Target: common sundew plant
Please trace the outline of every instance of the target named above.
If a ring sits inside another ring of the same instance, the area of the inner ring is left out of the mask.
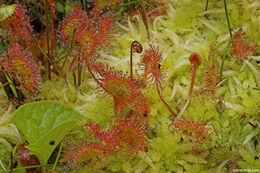
[[[0,6],[0,173],[18,172],[25,173],[61,173],[65,172],[86,173],[124,173],[209,173],[242,172],[260,172],[260,34],[260,3],[255,0],[202,0],[107,0],[103,1],[99,0],[40,0],[14,1],[2,0]]]

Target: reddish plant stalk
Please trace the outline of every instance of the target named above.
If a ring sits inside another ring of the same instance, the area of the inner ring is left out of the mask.
[[[45,9],[46,25],[46,31],[47,47],[47,53],[48,59],[47,65],[48,71],[47,75],[48,73],[48,79],[51,80],[51,62],[49,61],[51,58],[50,59],[50,54],[49,39],[49,27],[48,12],[48,0],[45,0]]]
[[[142,0],[141,5],[141,13],[144,25],[145,25],[147,33],[148,39],[149,41],[150,39],[150,35],[148,25],[147,17],[146,13],[145,8],[144,0]]]
[[[170,111],[173,116],[177,117],[177,113],[176,115],[171,108],[166,102],[163,98],[159,89],[159,87],[157,83],[156,86],[157,92],[161,100],[165,105],[169,111]]]
[[[82,67],[81,63],[80,56],[78,56],[78,63],[77,64],[78,68],[77,66],[78,74],[78,86],[77,84],[78,88],[81,84],[81,77]]]
[[[90,74],[100,87],[101,86],[103,85],[100,83],[100,82],[95,76],[91,69],[88,58],[86,58],[86,62],[87,68]]]
[[[133,41],[131,45],[130,58],[130,76],[134,75],[133,74],[133,65],[132,60],[133,62],[132,58],[133,59],[132,57],[134,52],[141,53],[143,49],[141,44],[137,41],[135,41],[137,40]]]
[[[53,4],[50,4],[51,9],[50,10],[51,27],[52,39],[52,45],[54,53],[55,59],[57,56],[57,52],[55,39],[54,24],[54,16],[53,12],[54,14]],[[54,3],[53,1],[52,3]]]
[[[195,79],[197,68],[201,63],[200,62],[199,54],[195,53],[192,53],[190,57],[189,58],[190,61],[192,65],[192,76],[191,83],[189,91],[189,98],[191,98],[193,91]]]
[[[42,0],[39,1],[40,11],[40,15],[43,16],[43,9],[42,5],[42,3],[43,5]],[[43,31],[43,22],[41,22],[41,31]]]
[[[20,88],[20,84],[21,85],[19,81],[18,82],[17,78],[13,77],[13,84],[14,84],[17,95],[19,101],[22,102],[25,100],[25,97]],[[16,74],[11,74],[14,75]]]
[[[192,74],[191,85],[190,83],[189,93],[189,97],[191,97],[193,92],[194,83],[195,79],[195,74]],[[196,72],[196,71],[195,70],[195,72]]]

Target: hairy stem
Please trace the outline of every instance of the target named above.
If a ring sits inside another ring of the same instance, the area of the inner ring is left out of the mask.
[[[165,105],[172,115],[175,117],[178,115],[176,114],[175,114],[171,108],[166,102],[163,98],[159,89],[158,85],[156,83],[156,86],[157,92],[161,100]]]

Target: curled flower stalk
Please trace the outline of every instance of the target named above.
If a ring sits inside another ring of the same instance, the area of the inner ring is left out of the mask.
[[[130,76],[133,76],[133,53],[137,52],[135,53],[141,53],[143,50],[142,46],[139,42],[135,40],[136,41],[133,41],[131,45],[130,56]]]

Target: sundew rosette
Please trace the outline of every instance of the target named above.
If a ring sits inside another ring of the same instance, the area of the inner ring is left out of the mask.
[[[8,52],[1,57],[0,62],[3,68],[3,70],[7,72],[11,76],[15,79],[17,79],[20,83],[20,87],[28,92],[28,94],[35,94],[40,86],[41,85],[40,76],[40,70],[38,65],[33,58],[31,54],[28,50],[23,48],[22,46],[17,43],[15,43],[11,45],[10,44]]]

